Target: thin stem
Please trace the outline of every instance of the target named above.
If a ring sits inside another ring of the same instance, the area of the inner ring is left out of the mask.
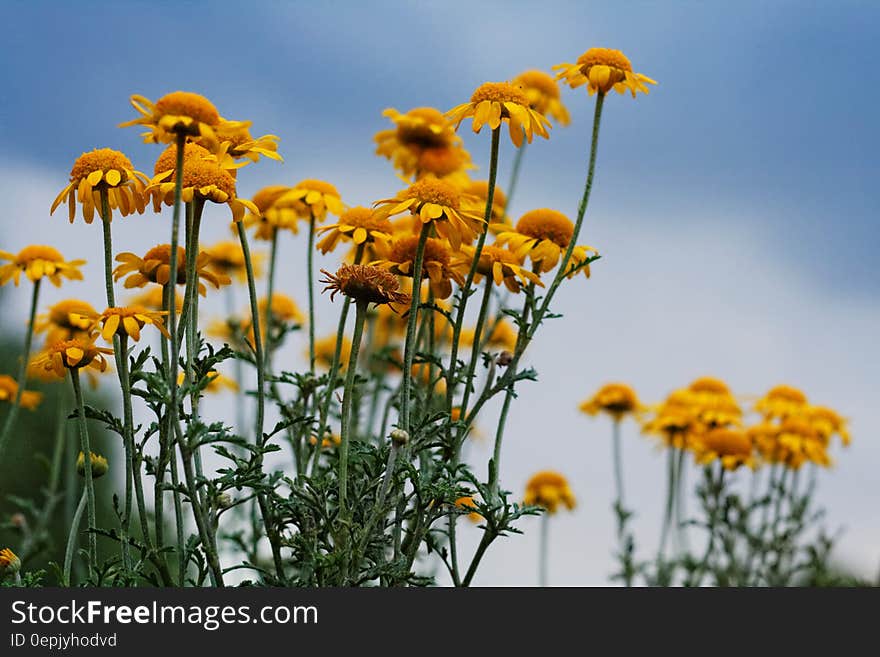
[[[87,498],[87,511],[89,535],[88,564],[90,576],[94,571],[97,561],[96,518],[94,488],[93,484],[91,450],[78,368],[70,368],[70,375],[73,386],[78,415],[78,424],[80,436],[81,450],[84,456],[84,469],[85,491]]]
[[[548,538],[549,534],[549,512],[545,510],[541,518],[540,544],[539,549],[539,587],[548,587],[548,554],[549,542]]]
[[[675,478],[675,462],[676,456],[674,447],[670,446],[667,451],[667,472],[666,503],[662,526],[660,543],[657,554],[657,562],[660,563],[665,553],[669,530],[673,515],[673,511],[675,507],[675,493],[677,488]]]
[[[512,205],[512,201],[519,177],[521,165],[528,142],[524,141],[517,150],[514,161],[509,184],[507,190],[507,197],[505,209],[508,213]]]
[[[4,458],[7,445],[20,408],[21,399],[25,388],[27,369],[34,330],[34,326],[40,288],[42,279],[34,280],[28,326],[25,338],[23,354],[16,381],[17,385],[16,393],[11,407],[7,415],[0,438],[0,459]]]
[[[493,457],[490,463],[489,474],[489,485],[490,497],[492,501],[498,501],[498,492],[500,476],[500,461],[502,442],[508,414],[509,410],[514,394],[514,387],[512,382],[506,391],[496,431],[493,452]]]
[[[426,244],[431,228],[431,223],[423,223],[421,229],[412,271],[413,282],[411,303],[404,349],[404,364],[402,376],[400,410],[400,427],[412,435],[410,424],[411,420],[410,397],[412,382],[412,368],[417,337],[416,332],[417,320],[421,299],[421,287],[423,275],[423,261]]]
[[[350,520],[350,511],[347,506],[348,460],[351,438],[351,407],[357,368],[357,362],[366,314],[368,302],[358,299],[355,303],[355,324],[351,350],[346,373],[342,404],[342,415],[341,442],[339,454],[338,474],[339,480],[339,511],[341,519],[346,523]],[[318,436],[317,441],[321,440],[322,436]]]
[[[274,324],[274,314],[272,310],[272,301],[274,294],[274,287],[278,244],[279,236],[277,227],[273,227],[270,245],[270,251],[269,266],[267,278],[266,317],[266,322],[267,326],[266,331],[267,336],[271,335]],[[265,350],[265,368],[267,372],[271,372],[272,349],[267,347]]]
[[[364,526],[362,538],[356,554],[362,555],[368,544],[373,527],[383,514],[384,505],[391,482],[393,478],[397,456],[400,448],[397,442],[392,440],[390,445],[388,458],[379,493],[373,510],[367,522]],[[359,555],[354,564],[355,568],[359,568],[360,557]]]
[[[705,551],[695,571],[694,578],[694,585],[698,587],[707,568],[713,552],[715,544],[715,531],[718,521],[719,512],[721,508],[721,496],[723,488],[725,469],[719,463],[719,472],[717,481],[714,479],[711,466],[705,467],[705,474],[713,504],[710,514],[708,530],[709,532],[709,537]]]
[[[64,559],[62,583],[68,587],[72,584],[70,578],[73,554],[75,550],[76,540],[78,531],[87,502],[87,497],[86,490],[84,489],[77,506],[72,519],[67,541]]]
[[[195,361],[198,355],[198,299],[199,301],[197,262],[199,250],[199,238],[201,218],[205,203],[204,199],[197,197],[192,203],[188,204],[188,214],[189,238],[186,252],[187,256],[186,281],[185,295],[188,301],[189,315],[186,319],[186,376],[191,388],[190,398],[191,414],[190,422],[195,423],[199,421],[199,410],[200,392],[196,387],[195,366]],[[193,448],[193,455],[196,473],[199,478],[204,477],[200,448],[198,444]],[[204,495],[200,503],[205,504]]]
[[[620,421],[615,419],[613,423],[612,438],[612,444],[614,468],[616,501],[618,507],[622,509],[624,505],[624,481],[622,465],[622,453],[620,431]],[[619,532],[622,531],[622,526],[619,526]]]
[[[676,534],[679,542],[678,547],[681,553],[687,553],[689,550],[688,534],[686,522],[686,500],[687,490],[686,483],[687,473],[686,452],[683,448],[678,450],[676,483],[677,487],[675,509],[675,516]]]
[[[309,347],[310,369],[311,374],[315,375],[315,363],[316,359],[315,350],[315,328],[314,295],[314,270],[313,263],[315,247],[314,246],[316,220],[313,212],[310,209],[310,215],[308,239],[307,244],[307,277],[308,293],[309,315],[308,319],[309,333]]]
[[[470,360],[467,371],[464,383],[464,390],[461,405],[461,418],[466,417],[468,405],[471,393],[474,388],[473,381],[475,374],[477,365],[481,352],[481,339],[483,330],[487,316],[489,304],[494,283],[492,276],[486,276],[484,291],[477,321],[475,328]]]

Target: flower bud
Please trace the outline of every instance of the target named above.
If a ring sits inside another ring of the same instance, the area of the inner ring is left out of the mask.
[[[510,352],[505,350],[500,353],[496,360],[498,366],[502,367],[506,367],[512,362],[513,358],[513,354]]]
[[[26,518],[23,513],[18,512],[13,514],[10,518],[10,524],[14,527],[18,529],[26,529],[28,523]]]
[[[395,429],[390,433],[390,437],[393,443],[397,446],[402,446],[406,444],[409,440],[409,433],[402,429]]]
[[[216,507],[219,509],[224,509],[228,508],[232,505],[234,500],[229,494],[225,493],[219,493],[215,499]]]
[[[109,468],[108,462],[106,458],[91,451],[91,473],[93,478],[98,478],[106,474]],[[81,476],[85,477],[85,456],[83,452],[80,452],[77,459],[76,465],[77,473]]]
[[[1,580],[8,575],[14,575],[19,572],[21,566],[21,562],[18,556],[13,553],[11,549],[5,548],[0,551],[0,580]]]

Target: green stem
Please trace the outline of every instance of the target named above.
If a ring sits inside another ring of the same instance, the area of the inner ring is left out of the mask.
[[[721,503],[725,470],[723,466],[719,462],[719,473],[717,481],[714,479],[711,466],[705,467],[705,474],[712,498],[713,504],[710,514],[708,532],[709,530],[709,537],[706,549],[695,571],[693,586],[699,586],[710,561],[715,545],[715,537]]]
[[[78,531],[87,502],[86,490],[84,489],[77,506],[72,519],[65,550],[62,584],[68,588],[71,584],[71,570],[73,554],[75,550],[76,540]]]
[[[315,247],[314,248],[315,228],[316,220],[313,212],[310,209],[310,216],[309,231],[307,245],[307,277],[308,293],[309,315],[308,319],[309,333],[309,347],[310,369],[311,374],[315,375],[315,323],[314,300],[314,270],[313,263]]]
[[[622,465],[622,450],[620,432],[620,421],[615,419],[613,423],[612,442],[615,481],[616,503],[621,510],[624,506],[624,481]],[[622,526],[619,526],[619,532],[622,532]]]
[[[540,544],[539,551],[539,587],[548,587],[548,560],[549,536],[549,512],[545,510],[541,518]]]
[[[484,291],[474,334],[474,339],[471,351],[471,355],[464,383],[464,389],[463,396],[460,408],[461,418],[465,418],[467,414],[467,408],[471,393],[474,388],[473,381],[475,374],[477,365],[481,352],[481,339],[484,325],[487,317],[488,309],[494,282],[492,276],[486,276]]]
[[[278,229],[273,226],[270,247],[269,269],[267,277],[266,318],[266,323],[267,327],[266,331],[267,339],[271,335],[275,323],[274,316],[272,309],[272,301],[274,294],[274,282],[275,276],[278,241]],[[272,349],[267,345],[265,351],[265,370],[271,374],[272,368],[271,362],[272,358]]]
[[[78,414],[78,424],[80,436],[81,450],[84,456],[84,467],[85,493],[87,497],[87,511],[89,535],[88,563],[89,573],[93,574],[97,561],[96,518],[94,488],[93,484],[91,450],[88,430],[86,421],[84,403],[80,383],[79,372],[78,368],[70,368],[70,372]]]
[[[687,474],[686,449],[678,449],[677,464],[677,475],[676,480],[677,488],[675,510],[675,517],[676,533],[679,542],[678,547],[682,554],[689,552],[689,545],[686,521],[686,499],[687,491],[686,482]]]
[[[412,368],[415,351],[417,318],[421,300],[421,287],[423,276],[422,269],[425,249],[431,228],[430,222],[422,225],[413,265],[412,273],[413,281],[411,303],[404,349],[404,364],[402,376],[400,410],[400,428],[408,432],[412,440],[413,434],[410,424],[411,419],[410,398],[412,382]]]
[[[101,212],[103,231],[104,255],[105,284],[107,301],[109,307],[115,307],[115,297],[112,273],[113,266],[112,261],[111,213],[107,188],[102,186],[100,190]]]
[[[343,394],[342,411],[341,445],[340,445],[338,470],[339,484],[339,511],[342,521],[347,524],[350,520],[350,511],[347,506],[348,460],[351,438],[351,407],[357,368],[357,362],[366,314],[368,302],[358,299],[355,303],[355,322],[350,355],[347,368]],[[318,442],[323,438],[319,435]]]
[[[658,550],[656,559],[659,564],[664,556],[667,542],[670,525],[672,521],[675,504],[676,481],[675,480],[675,460],[676,456],[674,447],[669,446],[667,456],[667,472],[666,503],[662,526],[660,544]]]
[[[23,354],[16,381],[17,385],[16,393],[11,407],[7,415],[0,438],[0,462],[4,457],[8,442],[20,408],[20,404],[26,383],[26,376],[34,330],[34,326],[41,282],[41,278],[34,281],[33,287],[28,326],[25,338]]]
[[[199,243],[200,225],[205,202],[201,197],[196,197],[192,203],[188,205],[188,213],[189,237],[187,247],[186,281],[185,296],[188,302],[189,314],[185,319],[186,333],[186,377],[191,387],[190,397],[191,415],[190,422],[197,423],[199,419],[199,409],[200,393],[196,385],[195,364],[198,354],[198,304],[199,300],[197,262],[199,251]],[[193,448],[193,456],[196,474],[200,478],[204,478],[200,448],[198,444]],[[201,504],[205,504],[204,494],[201,499]]]

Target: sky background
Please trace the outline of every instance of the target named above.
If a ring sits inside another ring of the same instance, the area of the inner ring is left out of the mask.
[[[150,173],[159,147],[141,144],[137,129],[117,129],[117,124],[136,116],[127,99],[135,92],[153,99],[178,88],[206,94],[227,118],[253,120],[253,134],[277,133],[285,164],[264,161],[241,172],[238,193],[246,197],[266,184],[293,184],[304,177],[333,181],[349,206],[392,196],[400,185],[388,163],[373,154],[373,133],[388,126],[380,111],[430,105],[446,110],[466,100],[478,84],[572,60],[593,45],[622,49],[636,69],[660,82],[647,97],[610,96],[603,116],[596,182],[581,240],[603,253],[590,282],[581,278],[564,285],[554,308],[566,317],[549,323],[529,350],[541,381],[521,385],[504,440],[502,485],[518,492],[535,469],[558,469],[568,476],[579,499],[578,510],[552,518],[551,584],[604,584],[613,568],[609,422],[579,415],[576,404],[607,380],[628,380],[646,401],[655,401],[700,375],[721,376],[738,394],[756,396],[782,381],[801,387],[813,401],[834,407],[852,420],[853,446],[835,452],[836,467],[820,479],[820,500],[828,508],[831,527],[844,529],[836,556],[864,573],[875,573],[880,559],[878,352],[880,269],[877,265],[877,71],[880,4],[864,2],[555,2],[405,3],[197,2],[5,2],[0,5],[7,23],[0,74],[0,193],[6,205],[0,249],[15,251],[30,243],[52,243],[69,258],[88,258],[87,281],[45,294],[45,305],[71,295],[101,301],[100,225],[68,224],[63,210],[50,219],[47,210],[80,152],[104,146],[124,150],[140,170]],[[563,92],[574,122],[529,147],[512,214],[547,206],[574,216],[585,173],[593,101],[581,90]],[[625,471],[641,556],[648,559],[657,545],[663,489],[664,457],[631,425],[625,429]],[[536,583],[537,519],[525,520],[526,534],[495,543],[476,583],[529,585]],[[142,253],[164,238],[167,220],[149,213],[113,223],[116,248]],[[278,288],[305,304],[304,241],[290,237],[283,242]],[[20,330],[28,293],[6,288],[1,296],[3,325]],[[206,243],[227,236],[227,209],[211,207],[202,226]],[[489,137],[463,129],[466,144],[485,177]],[[323,300],[318,310],[318,334],[331,331],[336,317]],[[506,185],[513,153],[508,143],[501,153],[500,185]],[[475,446],[473,461],[484,462],[491,448]],[[289,358],[298,359],[303,345],[292,345]],[[317,264],[333,269],[337,262],[330,256]]]

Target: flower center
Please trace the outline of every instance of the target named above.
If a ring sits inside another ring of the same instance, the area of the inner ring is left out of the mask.
[[[619,50],[604,48],[591,48],[579,57],[577,61],[581,71],[586,75],[590,68],[597,65],[601,65],[627,72],[632,72],[632,66],[628,58]]]
[[[50,350],[61,355],[64,366],[69,368],[73,367],[78,368],[84,367],[91,363],[97,354],[97,350],[92,345],[76,339],[72,339],[59,342],[53,345]],[[71,365],[68,359],[66,352],[68,348],[79,348],[83,353],[83,357],[75,365]]]
[[[560,95],[559,87],[553,77],[543,71],[535,70],[529,70],[516,77],[515,82],[528,89],[530,88],[538,91],[542,94],[551,98],[558,99]]]
[[[790,386],[785,385],[781,385],[775,387],[767,393],[767,398],[776,401],[785,401],[797,404],[805,404],[807,399],[803,392]]]
[[[484,101],[505,102],[512,102],[528,108],[528,101],[526,96],[521,88],[508,82],[486,82],[478,87],[474,92],[471,98],[471,103],[479,103]]]
[[[184,163],[183,187],[199,189],[210,186],[215,186],[232,198],[236,197],[235,179],[215,162],[196,158],[192,158]]]
[[[290,188],[282,185],[276,185],[274,186],[268,186],[261,189],[253,196],[252,201],[262,213],[269,209],[281,196],[290,190]]]
[[[171,247],[167,244],[154,247],[145,254],[143,259],[144,263],[140,266],[140,273],[153,282],[157,282],[156,277],[158,266],[146,272],[146,262],[152,260],[158,260],[160,264],[170,267]],[[183,247],[177,246],[177,269],[176,284],[182,284],[186,282],[186,253]]]
[[[154,168],[154,175],[169,171],[174,171],[176,167],[177,148],[176,144],[172,144],[163,151],[157,159]],[[211,155],[210,151],[199,145],[191,142],[186,142],[184,149],[184,163],[193,158],[210,159]]]
[[[541,240],[549,240],[562,248],[566,248],[573,237],[574,225],[567,217],[560,212],[548,209],[537,209],[526,213],[517,221],[516,230],[521,234]]]
[[[103,148],[84,153],[75,161],[70,174],[70,182],[77,183],[94,171],[101,171],[118,170],[122,176],[121,182],[125,182],[128,178],[126,171],[133,169],[132,163],[123,153],[107,148]]]
[[[391,249],[390,260],[397,263],[414,262],[419,240],[419,236],[406,236],[395,241]],[[450,260],[450,256],[448,251],[441,240],[433,238],[428,238],[425,245],[424,258],[424,262],[437,262],[445,269],[448,265]]]
[[[449,123],[438,109],[428,107],[414,108],[398,119],[397,138],[403,144],[427,148],[447,145],[450,140]]]
[[[393,228],[391,223],[388,219],[378,216],[369,208],[361,206],[356,206],[345,211],[341,216],[338,222],[340,226],[353,226],[363,228],[369,231],[374,230],[389,234],[393,234]]]
[[[144,314],[147,312],[144,308],[136,306],[132,306],[128,307],[115,307],[107,308],[103,314],[106,318],[113,315],[119,316],[120,318],[133,317],[138,314]]]
[[[30,245],[21,250],[18,254],[15,261],[17,265],[26,265],[36,260],[44,260],[54,262],[64,262],[62,254],[52,247],[43,245]]]
[[[162,116],[167,115],[188,117],[211,126],[217,125],[220,120],[219,114],[215,106],[205,97],[195,93],[178,91],[167,94],[155,103],[155,114]]]
[[[403,194],[403,199],[416,198],[421,204],[428,203],[432,203],[458,210],[459,206],[459,192],[453,185],[449,183],[434,177],[426,177],[412,184]]]
[[[512,252],[505,248],[492,245],[484,245],[477,268],[478,273],[487,276],[492,275],[492,271],[494,263],[499,263],[518,266],[520,262]]]
[[[51,307],[49,311],[49,319],[51,323],[64,328],[73,329],[83,328],[79,322],[75,323],[71,322],[71,314],[87,316],[93,316],[97,314],[94,308],[89,304],[83,301],[77,300],[66,300],[58,303]]]
[[[304,189],[316,191],[322,194],[334,196],[340,199],[340,194],[334,185],[324,181],[313,179],[307,179],[301,181],[295,185],[294,189]]]
[[[752,442],[748,435],[742,431],[720,428],[715,428],[705,434],[703,439],[706,446],[709,450],[713,451],[722,456],[748,456],[752,450]]]

